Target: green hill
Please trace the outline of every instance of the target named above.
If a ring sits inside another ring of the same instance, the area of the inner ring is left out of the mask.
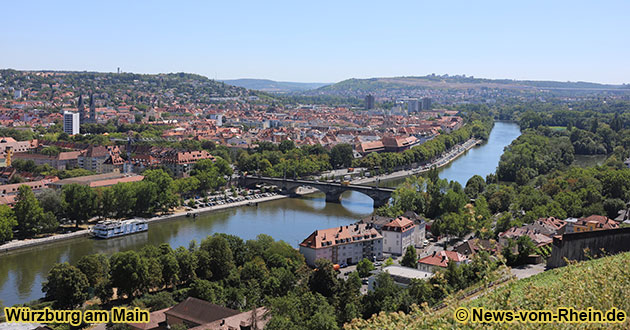
[[[554,311],[557,307],[571,307],[581,311],[590,307],[604,311],[614,307],[630,313],[630,252],[613,256],[579,263],[547,271],[526,279],[512,281],[475,299],[456,301],[452,298],[447,300],[448,307],[438,311],[432,311],[425,307],[416,308],[410,314],[398,313],[382,313],[367,320],[357,320],[345,325],[345,329],[492,329],[630,329],[630,320],[620,324],[562,324],[558,323],[540,324],[513,323],[509,324],[461,324],[454,321],[453,313],[459,307],[482,307],[495,310],[535,310],[545,309]]]
[[[226,84],[256,90],[273,93],[284,93],[305,91],[315,89],[323,86],[330,85],[327,83],[309,83],[276,81],[264,79],[236,79],[232,80],[223,80]]]
[[[429,75],[425,76],[387,77],[364,79],[348,79],[334,84],[303,92],[307,95],[329,95],[362,97],[366,94],[371,93],[376,95],[389,96],[399,93],[406,94],[410,91],[427,89],[433,90],[437,89],[446,90],[492,89],[517,91],[554,90],[579,91],[590,91],[623,90],[626,85],[615,85],[585,82],[536,81],[528,80],[494,79],[477,78],[469,76]]]

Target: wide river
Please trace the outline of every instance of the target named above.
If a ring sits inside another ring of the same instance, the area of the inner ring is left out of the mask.
[[[364,194],[353,192],[346,192],[342,197],[342,204],[326,203],[323,194],[315,194],[297,199],[283,199],[259,204],[259,206],[245,206],[201,215],[195,219],[183,217],[163,222],[150,224],[148,232],[107,240],[99,240],[87,238],[78,238],[0,256],[0,302],[6,306],[27,302],[42,297],[41,287],[49,270],[55,263],[62,262],[76,263],[82,256],[99,252],[109,254],[130,249],[139,250],[143,245],[169,243],[172,247],[187,246],[191,240],[200,241],[207,236],[219,232],[237,235],[245,240],[254,238],[261,233],[266,234],[295,246],[315,230],[349,224],[373,213],[372,200]],[[504,147],[521,134],[519,128],[515,123],[496,122],[487,143],[472,149],[441,170],[440,177],[458,181],[463,185],[472,175],[478,174],[484,177],[495,170]]]

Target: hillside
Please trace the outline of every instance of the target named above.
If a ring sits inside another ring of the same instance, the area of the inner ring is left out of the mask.
[[[494,79],[487,79],[462,76],[434,75],[413,77],[389,77],[365,79],[348,79],[335,84],[318,88],[304,93],[308,95],[329,95],[361,97],[369,93],[379,96],[390,96],[397,93],[406,94],[414,90],[459,90],[482,89],[491,89],[511,91],[518,91],[551,90],[562,91],[566,90],[573,91],[599,91],[622,90],[627,89],[627,85],[613,85],[585,82],[534,81],[528,80]]]
[[[70,98],[66,92],[76,93],[80,91],[85,94],[91,92],[97,94],[97,98],[102,100],[106,103],[116,105],[121,103],[154,105],[159,103],[166,104],[209,103],[213,98],[222,97],[243,97],[255,94],[244,88],[233,86],[213,80],[201,75],[185,73],[151,74],[117,73],[85,72],[53,71],[21,71],[8,69],[0,71],[0,86],[10,86],[29,94],[29,99],[45,101],[60,97],[66,101]]]
[[[453,314],[458,307],[475,307],[482,306],[488,309],[506,309],[510,310],[537,309],[547,309],[554,310],[559,307],[572,307],[576,309],[586,309],[590,307],[601,310],[607,310],[614,306],[629,313],[630,309],[630,300],[628,296],[630,289],[630,252],[613,256],[584,262],[544,272],[532,277],[512,282],[471,301],[456,302],[451,299],[448,307],[436,312],[418,308],[408,314],[396,313],[387,314],[383,313],[368,320],[357,320],[345,325],[345,329],[449,329],[453,328],[470,329],[507,329],[506,325],[492,324],[459,324],[454,321]],[[544,329],[630,329],[630,320],[620,324],[599,325],[589,324],[546,324]],[[509,324],[509,329],[541,329],[541,324],[515,323]]]
[[[236,79],[232,80],[223,80],[226,84],[256,90],[273,93],[279,93],[300,92],[319,88],[331,84],[325,83],[312,83],[290,82],[283,82],[264,79]]]

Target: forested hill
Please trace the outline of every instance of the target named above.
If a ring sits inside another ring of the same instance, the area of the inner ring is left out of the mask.
[[[305,93],[312,95],[343,95],[347,96],[355,94],[358,96],[368,93],[372,93],[382,95],[386,91],[401,90],[424,89],[478,89],[482,88],[491,89],[520,90],[550,89],[553,90],[614,90],[627,89],[629,85],[614,85],[585,82],[536,81],[526,80],[496,79],[487,79],[468,76],[428,75],[426,76],[404,77],[391,77],[363,79],[348,79],[332,85],[322,87]]]
[[[149,74],[86,72],[54,71],[22,71],[7,69],[0,71],[0,86],[7,86],[17,90],[22,90],[23,95],[28,95],[29,100],[34,99],[49,100],[66,92],[98,93],[97,98],[110,99],[108,104],[117,104],[126,100],[126,102],[147,104],[160,102],[164,104],[179,103],[205,103],[216,97],[245,97],[255,94],[244,88],[234,86],[210,79],[201,75],[186,73]]]

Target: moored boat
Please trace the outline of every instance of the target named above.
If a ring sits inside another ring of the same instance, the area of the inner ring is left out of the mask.
[[[102,221],[98,223],[92,227],[92,234],[96,237],[106,239],[146,231],[148,230],[148,224],[146,220],[140,219],[133,219],[129,220],[125,220],[121,221],[117,220],[110,220]]]

